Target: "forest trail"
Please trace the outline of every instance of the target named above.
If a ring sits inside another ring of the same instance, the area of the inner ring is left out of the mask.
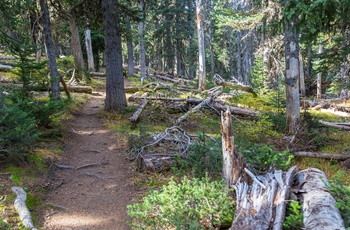
[[[80,111],[74,114],[75,118],[68,123],[67,134],[64,136],[65,148],[60,155],[62,159],[56,164],[68,166],[74,166],[75,168],[65,169],[59,168],[53,172],[51,183],[51,189],[45,201],[48,205],[43,214],[41,228],[47,230],[125,230],[130,228],[126,223],[128,216],[126,215],[127,205],[131,203],[131,199],[133,194],[133,188],[129,183],[132,174],[124,155],[127,150],[128,144],[126,138],[120,137],[117,138],[116,133],[106,128],[98,116],[99,111],[103,109],[104,105],[105,91],[94,92],[91,98]]]

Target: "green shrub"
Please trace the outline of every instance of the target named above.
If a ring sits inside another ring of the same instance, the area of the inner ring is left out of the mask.
[[[29,149],[32,143],[38,139],[37,121],[27,113],[21,110],[16,104],[11,104],[13,105],[8,105],[5,111],[0,112],[0,159],[8,161],[16,161],[24,158],[28,149]]]
[[[221,181],[212,181],[207,177],[200,179],[194,178],[192,181],[185,177],[179,184],[171,180],[168,185],[163,187],[160,191],[151,191],[149,195],[144,198],[142,203],[138,203],[128,206],[127,214],[132,218],[130,225],[135,229],[166,229],[172,227],[179,229],[214,229],[214,226],[218,226],[222,223],[231,222],[234,214],[234,202],[230,197],[227,190]]]
[[[301,210],[302,207],[301,206],[299,202],[294,200],[290,202],[287,208],[286,216],[285,220],[283,224],[283,229],[289,230],[302,229],[303,225],[303,216]]]
[[[189,153],[187,158],[183,159],[179,157],[176,158],[177,165],[176,169],[184,172],[189,172],[195,177],[204,177],[207,173],[211,176],[221,175],[222,170],[222,159],[221,140],[212,139],[203,134],[198,134],[198,140],[191,145],[189,149]]]
[[[268,171],[270,168],[285,169],[292,163],[292,159],[295,157],[290,153],[289,149],[285,150],[281,152],[274,150],[274,147],[269,145],[252,143],[248,143],[247,145],[238,147],[238,151],[242,153],[244,156],[245,161],[249,163],[256,170],[261,173]]]
[[[350,186],[346,186],[340,182],[341,177],[345,176],[345,172],[341,172],[341,173],[333,177],[334,178],[330,181],[329,188],[333,195],[336,200],[336,205],[339,209],[342,217],[344,221],[345,226],[349,228],[350,226]]]

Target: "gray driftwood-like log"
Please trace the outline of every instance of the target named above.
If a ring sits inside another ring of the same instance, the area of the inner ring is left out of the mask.
[[[0,70],[5,70],[5,71],[13,69],[13,67],[9,65],[0,64]]]
[[[90,72],[89,74],[93,76],[104,77],[106,76],[106,73],[102,72]]]
[[[239,152],[235,151],[234,140],[232,133],[232,117],[229,109],[225,112],[221,111],[221,122],[222,142],[223,164],[223,175],[224,183],[229,186],[236,183],[243,173],[243,170],[245,166],[244,162],[243,157]]]
[[[221,104],[217,102],[214,102],[213,105],[214,108],[220,111],[226,111],[228,109],[230,110],[231,114],[239,115],[244,116],[249,116],[253,117],[260,113],[257,111],[245,109],[237,107],[231,106],[226,106]]]
[[[321,170],[314,168],[310,168],[299,172],[295,175],[296,182],[299,189],[299,193],[301,197],[302,210],[303,214],[303,219],[304,229],[309,230],[328,230],[330,229],[345,230],[344,224],[339,212],[338,208],[336,207],[335,200],[331,194],[327,186],[328,185],[328,181],[325,175]]]
[[[340,98],[336,99],[333,99],[333,101],[327,100],[319,102],[307,100],[302,100],[300,103],[301,107],[306,108],[311,108],[312,110],[327,109],[333,109],[334,111],[338,111],[350,113],[350,107],[340,106],[339,106],[334,103],[341,103],[345,101],[344,99]],[[334,104],[329,104],[332,103]]]
[[[328,122],[320,121],[320,123],[324,125],[329,127],[336,128],[344,130],[350,130],[350,123],[344,123]]]
[[[18,187],[12,187],[11,189],[17,196],[14,202],[14,206],[18,213],[21,221],[26,229],[27,228],[28,228],[32,230],[37,230],[34,225],[32,219],[30,212],[27,207],[26,204],[27,195],[25,191],[22,188]]]
[[[308,152],[294,152],[293,155],[299,157],[304,157],[321,158],[328,159],[345,160],[350,159],[350,154],[338,154],[326,153]]]
[[[240,84],[227,81],[220,76],[221,75],[215,74],[213,80],[213,81],[215,84],[215,85],[233,89],[240,90],[251,93],[256,94],[253,89],[253,88],[247,85]]]
[[[175,162],[175,160],[173,156],[166,154],[146,154],[148,155],[143,155],[137,158],[137,164],[139,169],[143,171],[155,172],[159,172],[169,170],[171,167]]]
[[[248,174],[252,177],[253,181],[252,185],[250,185],[245,181],[241,179],[233,186],[235,189],[237,197],[236,200],[236,206],[235,217],[230,230],[244,229],[245,230],[264,230],[271,229],[278,230],[282,229],[282,225],[285,215],[286,201],[289,197],[292,180],[296,167],[294,166],[287,171],[289,172],[282,172],[281,170],[277,170],[273,173],[268,173],[263,176],[254,176],[252,173]]]
[[[139,117],[143,110],[146,105],[147,105],[148,101],[147,99],[144,99],[140,105],[139,105],[137,109],[134,113],[133,116],[132,116],[129,118],[127,119],[132,122],[136,122],[139,118]]]
[[[180,123],[188,117],[189,115],[198,111],[205,106],[206,106],[212,103],[212,98],[208,98],[204,100],[193,108],[187,112],[182,116],[175,121],[175,124],[179,124]]]

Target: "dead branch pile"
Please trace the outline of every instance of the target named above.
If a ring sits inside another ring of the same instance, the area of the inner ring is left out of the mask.
[[[183,130],[176,126],[168,128],[163,132],[153,135],[151,139],[144,146],[140,147],[133,146],[131,149],[131,154],[137,161],[138,168],[144,171],[149,171],[158,172],[169,169],[174,162],[175,161],[174,156],[177,155],[182,158],[186,158],[188,153],[188,149],[192,142],[195,137],[188,134]]]

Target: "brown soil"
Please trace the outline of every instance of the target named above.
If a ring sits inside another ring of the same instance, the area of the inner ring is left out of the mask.
[[[133,188],[129,183],[132,171],[129,167],[129,163],[124,156],[128,143],[125,137],[117,137],[115,132],[108,129],[104,126],[103,122],[98,116],[99,111],[103,109],[103,102],[106,94],[103,91],[93,92],[92,97],[80,112],[76,113],[74,118],[67,126],[68,132],[65,137],[65,141],[66,147],[61,154],[61,160],[56,164],[77,167],[74,169],[70,168],[66,169],[58,168],[53,174],[51,184],[51,189],[45,201],[48,205],[43,214],[42,229],[56,230],[94,230],[131,229],[126,223],[129,220],[126,214],[127,205],[131,203]]]

